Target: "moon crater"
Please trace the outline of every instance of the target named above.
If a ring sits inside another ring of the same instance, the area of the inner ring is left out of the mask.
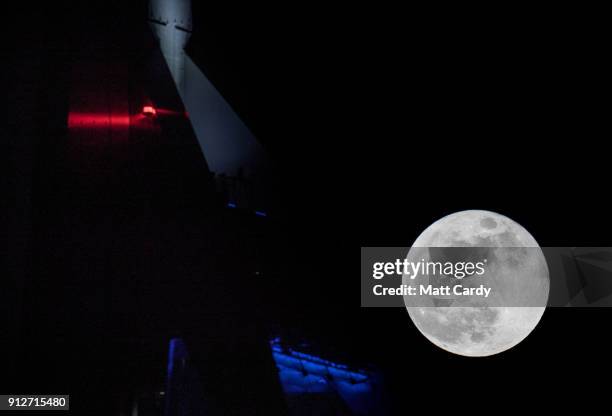
[[[446,351],[465,356],[488,356],[508,350],[525,339],[537,325],[543,314],[548,298],[550,282],[546,261],[538,244],[531,234],[516,222],[502,215],[488,211],[470,210],[455,213],[436,221],[417,238],[407,256],[408,261],[418,261],[423,258],[458,262],[458,256],[462,256],[465,262],[486,259],[487,265],[486,279],[495,294],[486,299],[474,296],[448,296],[432,297],[429,302],[415,302],[414,297],[405,296],[404,300],[410,317],[421,333],[431,342]],[[475,282],[465,278],[451,284],[467,287],[476,286]],[[414,281],[404,276],[403,283],[415,285]],[[448,248],[468,247],[466,252],[449,249]],[[436,282],[437,277],[429,276],[429,283]]]

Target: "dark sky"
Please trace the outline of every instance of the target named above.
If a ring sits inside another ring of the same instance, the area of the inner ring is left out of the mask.
[[[358,296],[358,255],[360,246],[409,245],[427,225],[444,215],[461,209],[488,209],[509,216],[527,228],[543,246],[610,245],[608,126],[607,115],[608,70],[596,25],[581,26],[568,35],[569,22],[552,25],[543,13],[520,24],[493,19],[457,19],[452,11],[391,9],[383,7],[333,7],[327,4],[273,6],[194,3],[194,38],[189,50],[222,93],[272,153],[279,167],[290,218],[291,244],[298,242],[298,263],[286,274],[300,294],[289,304],[305,326],[330,343],[393,368],[397,378],[411,377],[416,365],[400,357],[419,358],[427,366],[405,384],[407,391],[418,382],[421,394],[450,389],[461,394],[460,383],[493,395],[517,388],[505,379],[489,385],[502,374],[516,373],[524,382],[520,388],[531,394],[544,383],[564,387],[560,380],[587,380],[596,366],[607,366],[604,334],[608,319],[606,310],[548,310],[540,327],[516,352],[473,363],[432,349],[413,328],[402,310],[360,310]],[[3,44],[3,54],[17,61],[39,55],[45,58],[109,33],[117,37],[117,48],[122,48],[120,35],[130,33],[131,22],[145,10],[140,6],[111,5],[107,2],[61,6],[54,2],[42,9],[31,8],[9,14],[19,36]]]

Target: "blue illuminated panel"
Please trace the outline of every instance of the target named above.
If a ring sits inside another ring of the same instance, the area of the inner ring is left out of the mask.
[[[375,411],[381,406],[380,396],[376,393],[380,391],[380,381],[376,374],[357,369],[350,368],[346,365],[334,362],[309,354],[295,350],[282,344],[280,339],[276,338],[270,342],[273,356],[279,372],[279,378],[286,396],[290,397],[295,396],[322,395],[341,400],[355,415],[366,414]]]

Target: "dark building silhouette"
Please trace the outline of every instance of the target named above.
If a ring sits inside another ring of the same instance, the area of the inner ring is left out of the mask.
[[[192,28],[188,1],[155,1],[128,7],[121,2],[46,7],[30,15],[31,31],[19,41],[22,47],[11,58],[17,84],[8,89],[15,112],[2,135],[12,142],[11,162],[18,175],[11,191],[15,204],[6,220],[7,266],[1,293],[4,325],[2,354],[8,361],[1,391],[70,393],[72,413],[87,415],[304,414],[304,409],[341,409],[344,414],[366,414],[354,397],[347,398],[330,391],[288,391],[285,375],[291,365],[278,359],[285,353],[270,345],[275,320],[270,318],[267,272],[280,269],[266,255],[273,230],[268,221],[276,208],[266,153],[245,124],[182,48],[198,48],[186,43]],[[342,370],[329,363],[328,367],[336,375],[326,380],[362,387],[364,381],[343,377]],[[177,368],[188,361],[188,372],[177,376]]]
[[[258,289],[254,283],[263,218],[246,209],[230,210],[217,190],[163,55],[146,22],[146,8],[128,9],[118,4],[81,5],[64,10],[75,17],[70,26],[51,22],[56,14],[41,17],[47,24],[40,32],[40,49],[23,53],[25,69],[37,58],[43,62],[22,76],[32,85],[32,96],[24,95],[17,127],[33,148],[21,151],[33,158],[25,180],[31,180],[32,196],[21,194],[22,204],[31,203],[31,215],[19,213],[12,266],[14,287],[2,292],[20,295],[4,306],[14,313],[7,321],[21,324],[5,334],[9,341],[3,344],[15,364],[5,381],[12,391],[67,391],[72,395],[71,408],[75,414],[130,414],[135,397],[163,390],[166,377],[168,340],[178,335],[184,338],[191,351],[192,362],[205,377],[202,389],[208,401],[214,402],[219,414],[272,414],[284,412],[282,393],[258,307]],[[28,241],[19,234],[31,227]]]

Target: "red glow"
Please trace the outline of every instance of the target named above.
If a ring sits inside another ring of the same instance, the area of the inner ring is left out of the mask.
[[[172,110],[160,108],[157,108],[155,113],[161,116],[180,116],[182,113]]]
[[[144,114],[150,116],[155,116],[156,114],[156,109],[152,106],[144,106],[142,111],[143,113]]]
[[[68,125],[70,129],[79,128],[102,128],[125,127],[129,127],[130,123],[130,119],[129,115],[122,115],[98,113],[86,113],[70,112],[68,118]]]

